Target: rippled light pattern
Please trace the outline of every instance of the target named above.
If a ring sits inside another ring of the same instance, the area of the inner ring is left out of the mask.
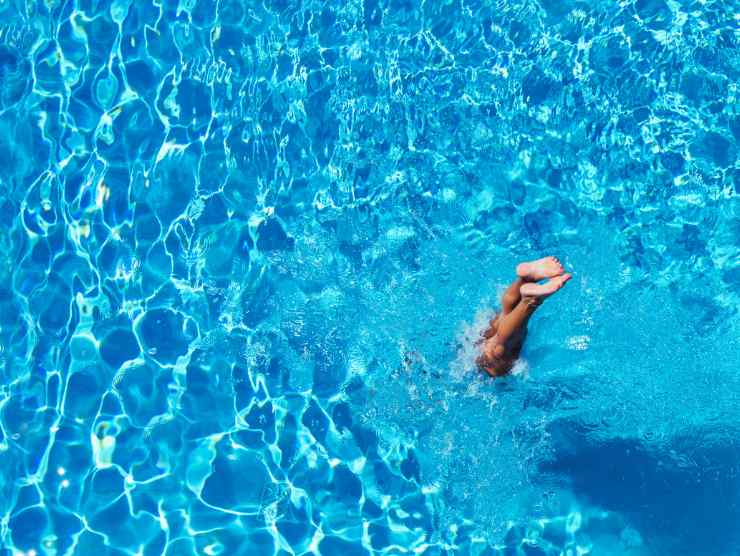
[[[740,65],[737,4],[715,0],[425,0],[243,0],[7,0],[0,2],[0,458],[0,556],[387,555],[735,555],[740,547],[740,190],[738,84]],[[474,342],[518,260],[556,253],[576,277],[539,311],[514,377],[493,382],[473,370]]]

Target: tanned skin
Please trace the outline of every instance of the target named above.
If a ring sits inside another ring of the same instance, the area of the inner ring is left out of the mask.
[[[508,374],[519,356],[527,333],[527,326],[530,318],[545,299],[557,291],[571,278],[570,274],[564,272],[562,264],[556,257],[549,256],[538,260],[521,263],[516,267],[517,278],[507,289],[502,297],[501,304],[502,310],[489,322],[489,326],[483,334],[481,341],[481,353],[476,361],[477,365],[491,376],[496,377]],[[539,284],[543,279],[548,282]]]

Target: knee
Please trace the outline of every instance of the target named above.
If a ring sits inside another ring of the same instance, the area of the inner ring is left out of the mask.
[[[540,306],[544,298],[540,297],[524,296],[526,297],[522,297],[521,302],[529,309],[533,310]]]
[[[502,299],[503,303],[507,304],[512,305],[516,304],[519,300],[520,299],[520,295],[516,292],[508,292],[506,293],[505,293]]]

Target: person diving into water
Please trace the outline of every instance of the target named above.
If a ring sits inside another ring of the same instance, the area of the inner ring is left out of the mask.
[[[501,298],[501,311],[492,318],[479,343],[481,347],[481,354],[476,360],[477,365],[491,376],[496,377],[506,375],[512,368],[520,353],[527,334],[527,325],[531,316],[547,297],[559,290],[572,276],[564,271],[563,266],[557,258],[550,256],[535,261],[520,263],[516,268],[517,278],[507,289]],[[537,283],[546,279],[550,279],[542,284]]]

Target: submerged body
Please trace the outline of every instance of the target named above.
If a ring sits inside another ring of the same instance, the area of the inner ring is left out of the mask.
[[[476,362],[478,366],[492,376],[502,376],[509,373],[520,354],[527,334],[527,327],[529,319],[546,298],[558,290],[572,277],[564,272],[561,264],[556,257],[546,257],[538,260],[519,264],[516,269],[517,279],[506,289],[501,302],[502,310],[489,322],[489,326],[483,334],[481,341],[481,353]],[[545,284],[538,284],[538,281],[549,279]]]

